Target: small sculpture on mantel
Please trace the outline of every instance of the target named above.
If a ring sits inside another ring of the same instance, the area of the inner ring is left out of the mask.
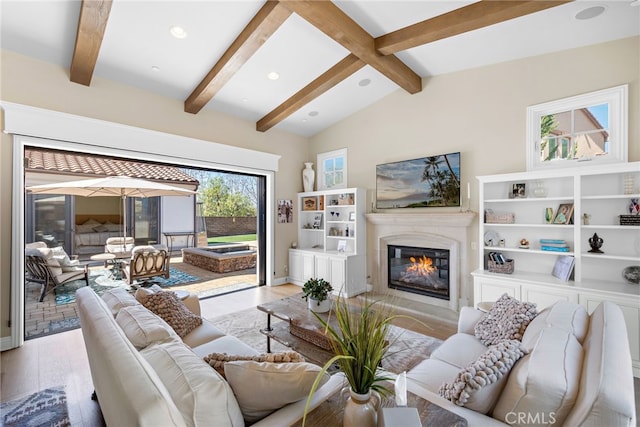
[[[594,253],[605,253],[599,249],[601,248],[601,247],[603,243],[603,239],[596,234],[598,233],[594,233],[594,234],[588,241],[592,249],[587,252]]]

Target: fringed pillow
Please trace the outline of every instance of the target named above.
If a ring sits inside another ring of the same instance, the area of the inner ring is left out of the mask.
[[[204,361],[212,367],[222,376],[226,378],[224,370],[224,366],[226,362],[237,361],[250,361],[259,362],[282,363],[304,362],[305,360],[302,355],[294,351],[284,351],[286,352],[274,353],[266,353],[252,356],[242,355],[229,355],[226,353],[212,353],[204,357]]]
[[[528,325],[537,315],[536,303],[522,302],[512,297],[505,293],[494,303],[492,307],[480,320],[475,327],[475,336],[486,346],[494,345],[506,340],[521,340],[525,330]]]
[[[171,326],[178,335],[182,338],[186,336],[196,328],[202,324],[202,318],[192,313],[178,297],[174,292],[157,292],[146,297],[142,303],[144,306],[160,317]]]
[[[500,395],[508,377],[508,373],[514,365],[525,353],[519,340],[507,340],[491,347],[475,361],[459,372],[452,383],[443,383],[439,390],[441,396],[459,406],[464,406],[475,411],[486,414],[492,409]]]

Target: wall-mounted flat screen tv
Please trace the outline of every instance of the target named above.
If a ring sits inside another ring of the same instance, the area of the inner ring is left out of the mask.
[[[381,209],[431,207],[447,207],[460,206],[460,152],[451,153],[377,165],[376,170],[376,208]]]

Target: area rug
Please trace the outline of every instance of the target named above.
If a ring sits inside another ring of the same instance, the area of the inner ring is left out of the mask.
[[[11,427],[19,427],[54,426],[58,427],[71,426],[69,419],[66,394],[63,386],[60,386],[43,390],[23,398],[1,403],[0,408],[1,419],[0,420],[0,426]]]
[[[383,368],[394,373],[399,373],[409,370],[423,360],[429,358],[432,353],[442,342],[441,340],[391,325],[389,340],[391,344],[386,356],[382,363]],[[234,336],[259,352],[266,352],[266,337],[259,330],[266,327],[267,314],[254,308],[227,315],[208,319],[212,323],[228,335]],[[289,349],[281,344],[271,340],[271,351],[276,352],[285,351]],[[284,321],[272,317],[272,326]]]
[[[98,295],[102,295],[106,291],[118,287],[123,287],[130,290],[130,286],[123,280],[117,280],[110,277],[111,273],[110,270],[97,270],[90,272],[89,281],[89,285]],[[157,284],[162,287],[168,287],[187,284],[200,280],[200,278],[184,272],[174,267],[170,267],[170,277],[167,279],[160,277],[154,278],[146,283],[153,284]],[[84,280],[77,280],[55,288],[55,299],[57,305],[66,304],[75,302],[75,293],[77,289],[86,285]]]

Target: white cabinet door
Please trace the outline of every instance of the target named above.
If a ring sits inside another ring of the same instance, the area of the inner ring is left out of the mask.
[[[330,256],[322,254],[324,255],[315,255],[315,278],[321,278],[333,285],[332,281],[331,272]]]
[[[316,274],[315,269],[315,258],[314,254],[302,252],[302,282],[304,283],[309,279],[315,277]]]
[[[289,281],[296,284],[302,284],[303,280],[303,258],[301,253],[295,250],[289,250]]]
[[[310,278],[315,277],[315,258],[312,253],[296,250],[289,250],[289,281],[295,284],[302,285]]]
[[[573,291],[569,291],[562,289],[555,289],[552,287],[546,286],[522,285],[522,300],[534,303],[537,305],[538,312],[558,301],[562,300],[578,304],[579,302],[578,294]]]
[[[494,302],[505,293],[517,299],[521,299],[520,285],[509,281],[503,281],[497,278],[496,279],[490,278],[482,278],[476,277],[474,280],[474,303],[477,307],[478,303],[487,301]]]
[[[346,259],[342,257],[331,257],[330,260],[331,280],[330,282],[333,288],[335,293],[349,294],[345,288],[346,280]]]

